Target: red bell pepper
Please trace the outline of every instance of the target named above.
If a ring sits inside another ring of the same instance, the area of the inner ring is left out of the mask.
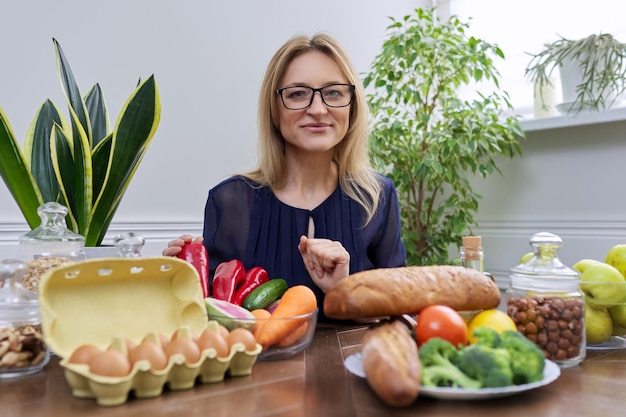
[[[243,265],[239,260],[235,259],[229,261],[220,263],[216,268],[213,279],[213,298],[231,302],[237,288],[245,281],[246,275],[245,267]]]
[[[190,263],[198,272],[204,299],[209,296],[208,283],[208,272],[209,264],[208,255],[205,247],[202,243],[196,242],[191,242],[183,245],[182,250],[177,256],[177,257]]]
[[[267,272],[263,268],[256,266],[247,271],[245,280],[241,285],[236,291],[231,301],[233,304],[241,305],[246,297],[255,289],[262,284],[269,281],[269,276]]]

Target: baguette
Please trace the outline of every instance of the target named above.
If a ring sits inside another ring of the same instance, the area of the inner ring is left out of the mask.
[[[489,277],[478,271],[460,266],[435,266],[415,266],[373,269],[352,274],[340,281],[326,293],[323,305],[325,316],[337,319],[357,319],[408,314],[418,314],[424,307],[437,304],[446,305],[458,311],[468,311],[495,308],[500,304],[501,293],[494,281]]]
[[[398,320],[384,322],[369,329],[365,333],[361,352],[364,372],[368,384],[381,400],[387,404],[396,407],[401,407],[409,405],[414,402],[418,395],[421,382],[421,365],[415,340],[411,336],[408,327]]]

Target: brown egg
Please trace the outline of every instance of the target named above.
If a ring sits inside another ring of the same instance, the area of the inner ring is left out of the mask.
[[[178,338],[179,332],[180,329],[177,329],[172,335],[171,340],[174,340]],[[198,337],[196,333],[191,332],[191,337],[194,342],[197,341]]]
[[[170,340],[165,334],[161,333],[159,333],[158,336],[160,340],[162,349],[163,348],[164,350]]]
[[[199,346],[193,340],[184,338],[172,339],[165,348],[165,352],[168,358],[176,354],[182,354],[185,358],[185,362],[189,364],[197,363],[199,361],[201,353]]]
[[[216,350],[217,357],[222,358],[227,357],[230,351],[229,346],[227,341],[220,332],[217,332],[210,329],[205,329],[201,334],[197,342],[198,345],[201,350],[211,349],[212,348]]]
[[[219,323],[218,328],[221,335],[226,339],[228,338],[229,332],[229,331],[224,325],[220,324]]]
[[[147,360],[150,364],[150,370],[163,370],[167,366],[168,358],[164,350],[158,344],[146,339],[144,339],[139,345],[129,352],[129,359],[131,363],[131,367],[135,363],[141,360]]]
[[[137,345],[136,343],[129,339],[125,339],[125,343],[127,351],[128,352],[129,352],[134,349]]]
[[[131,365],[129,360],[125,355],[114,349],[108,349],[94,356],[90,364],[90,371],[94,374],[103,376],[118,377],[125,376],[129,374],[131,370]]]
[[[229,334],[227,340],[230,347],[237,343],[242,343],[245,347],[245,351],[254,351],[256,348],[256,340],[252,332],[244,328],[237,328],[232,330]]]
[[[90,344],[86,344],[80,346],[73,352],[68,360],[69,363],[80,364],[89,364],[92,360],[95,355],[101,352],[101,350],[95,346]]]

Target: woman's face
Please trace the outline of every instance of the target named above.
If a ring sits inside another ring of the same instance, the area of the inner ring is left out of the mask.
[[[286,108],[278,95],[278,106],[279,128],[288,148],[292,146],[299,150],[310,152],[326,152],[333,149],[345,136],[349,127],[350,105],[343,107],[329,107],[324,104],[319,93],[315,91],[313,101],[309,107],[299,110],[291,110]],[[294,86],[303,86],[315,88],[320,88],[333,84],[347,84],[348,82],[333,59],[321,52],[313,51],[297,56],[288,66],[279,84],[278,88]]]

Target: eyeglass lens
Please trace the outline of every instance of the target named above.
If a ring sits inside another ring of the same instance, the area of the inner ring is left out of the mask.
[[[281,96],[284,106],[288,109],[297,110],[309,107],[313,101],[315,92],[320,92],[321,97],[324,104],[329,107],[344,107],[350,104],[352,100],[353,90],[353,86],[346,84],[334,84],[319,88],[313,88],[305,86],[296,86],[283,88],[278,90]]]

